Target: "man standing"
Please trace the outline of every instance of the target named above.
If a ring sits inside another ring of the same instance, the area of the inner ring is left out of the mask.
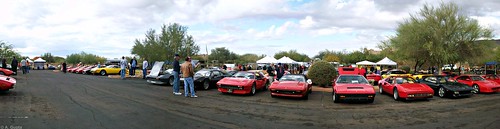
[[[135,77],[135,69],[137,65],[137,61],[135,57],[133,57],[130,62],[131,64],[130,71],[129,69],[129,74],[131,77]]]
[[[179,79],[180,67],[179,61],[180,57],[179,54],[175,54],[173,65],[173,74],[174,78],[173,87],[173,91],[174,95],[182,95],[179,91],[179,85],[180,77]],[[187,91],[186,88],[185,90]]]
[[[26,74],[26,64],[27,66],[26,61],[25,59],[22,59],[21,64],[21,69],[23,74]]]
[[[122,58],[120,62],[121,72],[120,70],[121,78],[121,79],[125,79],[125,78],[126,70],[125,72],[126,69],[127,63],[128,65],[127,61],[126,61],[124,56],[122,56]]]
[[[147,69],[147,68],[149,65],[147,60],[145,59],[144,58],[142,65],[142,69],[143,73],[142,71],[143,75],[143,79],[146,79]]]
[[[14,75],[17,75],[18,59],[17,61],[16,57],[13,57],[12,63],[11,64],[12,70],[14,73]]]
[[[278,80],[283,76],[285,71],[282,65],[280,64],[282,63],[278,63],[278,68],[276,70],[277,76],[277,80]]]
[[[185,95],[187,98],[189,94],[188,90],[188,88],[191,93],[191,97],[194,98],[195,98],[199,97],[195,95],[194,86],[194,79],[193,81],[194,71],[193,66],[191,62],[191,58],[189,57],[187,57],[184,63],[183,63],[181,67],[182,71],[182,74],[184,78],[184,87]]]
[[[274,71],[275,73],[273,66],[275,65],[273,64],[270,65],[266,68],[267,70],[268,75],[270,79],[269,78],[269,83],[270,85],[273,81],[274,82],[275,77],[274,79],[275,74]]]
[[[4,58],[2,58],[2,68],[5,69],[7,68],[6,59]]]
[[[67,66],[66,62],[63,62],[62,66],[63,68],[62,69],[65,74],[67,70]]]

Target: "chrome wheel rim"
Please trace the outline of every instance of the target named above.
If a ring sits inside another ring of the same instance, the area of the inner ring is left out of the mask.
[[[379,86],[379,93],[383,93],[383,90],[381,86]]]
[[[208,81],[204,81],[203,85],[205,90],[209,88],[209,82]]]
[[[394,95],[393,96],[395,100],[397,100],[399,96],[398,95],[398,91],[396,90],[394,90]]]
[[[251,90],[253,91],[251,91],[253,95],[254,93],[255,95],[255,89],[256,91],[255,86],[256,85],[253,85]]]
[[[443,97],[445,92],[444,90],[445,89],[441,87],[438,92],[439,96],[442,97]]]
[[[473,87],[473,91],[471,91],[475,94],[477,94],[479,92],[479,88],[478,85],[474,85]]]
[[[336,94],[337,93],[333,92],[332,99],[334,101],[336,101]]]

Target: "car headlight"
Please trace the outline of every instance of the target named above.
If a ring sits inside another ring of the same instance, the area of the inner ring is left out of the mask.
[[[457,91],[455,91],[454,94],[459,94],[459,92]]]
[[[208,77],[210,76],[210,72],[208,72],[203,75],[203,76]]]
[[[408,97],[414,97],[414,95],[408,95]]]

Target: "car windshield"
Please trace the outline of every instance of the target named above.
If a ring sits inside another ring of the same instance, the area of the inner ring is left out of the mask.
[[[450,82],[448,77],[437,77],[437,79],[439,82],[440,83],[445,83],[452,82],[451,80]]]
[[[234,73],[233,77],[240,78],[254,79],[255,77],[254,73],[244,72],[239,72],[235,74]]]
[[[344,83],[359,84],[368,84],[368,81],[362,76],[340,76],[336,82],[337,83]]]
[[[305,82],[305,80],[304,76],[300,75],[286,75],[284,76],[279,80],[280,82],[285,81],[294,81]]]
[[[114,65],[109,65],[111,66],[106,66],[106,68],[114,68]]]
[[[407,74],[403,71],[391,71],[391,74]]]
[[[408,78],[404,77],[406,78],[396,78],[395,81],[397,84],[414,83],[415,83],[415,80],[411,79],[413,78]]]
[[[197,72],[196,71],[195,75],[202,76],[206,76],[210,74],[210,71],[208,70],[201,70]]]
[[[479,76],[471,76],[471,79],[474,81],[478,81],[485,80],[485,79]]]

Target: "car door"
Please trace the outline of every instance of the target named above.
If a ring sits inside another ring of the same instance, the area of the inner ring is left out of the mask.
[[[383,91],[384,91],[388,93],[392,93],[393,92],[392,89],[393,85],[391,84],[393,79],[391,78],[386,78],[384,81],[383,85],[382,83]]]
[[[439,88],[439,84],[438,84],[439,82],[437,77],[430,76],[432,77],[427,77],[423,79],[422,78],[422,83],[426,84],[427,85],[433,89],[437,89]]]
[[[262,73],[258,72],[255,73],[256,77],[256,86],[257,84],[256,88],[258,89],[261,89],[264,85],[266,82],[266,81]]]
[[[212,70],[211,78],[212,79],[210,79],[212,83],[216,83],[221,80],[224,76],[223,76],[222,72],[218,71],[219,70],[214,70],[213,72]]]

